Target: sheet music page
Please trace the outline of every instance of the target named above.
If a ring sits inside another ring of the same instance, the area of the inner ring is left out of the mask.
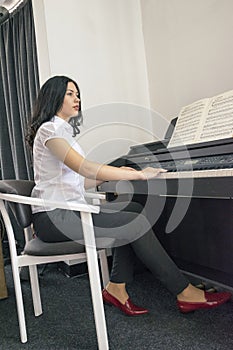
[[[203,128],[198,139],[198,142],[210,141],[213,140],[232,137],[233,135],[233,90],[224,93],[216,96],[211,99],[210,102],[203,127]]]
[[[195,102],[182,108],[178,116],[178,119],[173,134],[169,143],[168,148],[177,146],[209,141],[226,138],[233,137],[233,90],[220,94],[211,98],[202,99]]]
[[[205,98],[197,101],[193,103],[182,108],[178,116],[178,119],[172,136],[168,144],[168,148],[188,144],[195,143],[198,135],[203,124],[203,115],[205,111],[208,106],[209,99]]]

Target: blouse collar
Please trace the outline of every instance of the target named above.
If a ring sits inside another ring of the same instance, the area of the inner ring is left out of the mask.
[[[73,130],[72,126],[69,124],[70,123],[61,118],[56,115],[55,115],[52,120],[52,121],[58,125],[59,125],[63,126],[66,130],[72,133],[73,131]]]

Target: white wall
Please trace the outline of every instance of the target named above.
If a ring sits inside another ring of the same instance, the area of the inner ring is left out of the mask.
[[[47,28],[44,9],[44,1],[42,0],[32,0],[34,19],[36,36],[37,46],[38,63],[39,73],[39,77],[41,84],[51,75],[50,61],[49,56],[49,52],[47,36]]]
[[[142,18],[148,72],[151,106],[162,114],[171,118],[177,114],[182,106],[204,97],[210,97],[233,88],[233,47],[232,43],[233,23],[233,0],[227,0],[141,0]]]
[[[40,75],[42,84],[50,75],[61,74],[67,75],[78,81],[81,89],[84,114],[84,123],[79,141],[85,149],[93,149],[91,156],[100,161],[107,161],[128,152],[130,145],[150,141],[155,137],[151,133],[151,118],[148,110],[149,104],[149,96],[144,45],[141,20],[140,4],[139,0],[45,0],[33,0],[33,7],[36,26],[37,42],[40,64]],[[142,114],[142,107],[146,109]],[[47,55],[44,53],[47,46]]]

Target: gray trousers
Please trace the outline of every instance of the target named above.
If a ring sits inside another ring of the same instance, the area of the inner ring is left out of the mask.
[[[113,250],[113,262],[110,280],[115,283],[127,283],[133,281],[135,257],[139,258],[142,262],[152,273],[155,277],[159,279],[172,294],[177,295],[188,286],[189,282],[168,255],[162,246],[151,228],[148,220],[142,213],[144,208],[137,203],[126,204],[122,203],[115,204],[111,203],[101,206],[101,212],[98,214],[93,214],[93,221],[95,229],[95,237],[105,237],[114,239]],[[80,216],[79,213],[61,209],[56,209],[52,211],[33,214],[33,222],[36,235],[42,240],[48,242],[55,242],[71,240],[82,240],[83,238]]]

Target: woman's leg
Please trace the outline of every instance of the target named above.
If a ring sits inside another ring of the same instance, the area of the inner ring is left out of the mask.
[[[161,281],[172,294],[177,295],[183,291],[187,287],[189,283],[185,276],[181,272],[162,246],[152,230],[151,230],[137,240],[131,243],[131,246],[133,250],[138,257],[152,273],[155,277]]]
[[[134,253],[138,256],[143,263],[149,268],[156,278],[158,278],[167,288],[172,293],[177,297],[177,305],[181,312],[190,312],[199,309],[209,309],[223,304],[231,298],[231,293],[227,292],[217,293],[206,293],[192,285],[187,280],[167,254],[152,231],[151,230],[141,238],[124,247],[124,249],[116,248],[115,250],[116,258],[112,274],[113,278],[107,286],[107,291],[123,304],[127,305],[127,301],[129,297],[126,291],[126,284],[122,283],[133,274],[132,268],[132,263],[134,259]],[[147,313],[148,310],[140,308],[132,304],[133,310],[130,310],[132,316]],[[110,296],[110,302],[121,309],[124,312],[129,314],[129,310],[123,305],[115,305]],[[132,273],[125,275],[124,268],[131,265],[131,268],[127,271]],[[106,294],[103,294],[104,299],[106,298]],[[109,302],[109,297],[107,294],[107,299]],[[124,265],[120,265],[122,261]]]
[[[110,281],[106,287],[107,291],[112,295],[118,299],[123,305],[129,297],[129,296],[126,290],[126,284],[132,282],[134,273],[134,266],[135,254],[132,249],[131,245],[125,245],[120,247],[114,248],[112,250],[112,257],[113,257],[111,273],[110,277]]]
[[[131,243],[131,245],[135,253],[140,259],[148,268],[152,272],[155,277],[159,279],[172,294],[176,296],[178,300],[182,301],[201,302],[205,302],[205,296],[203,291],[191,285],[185,276],[181,272],[176,265],[168,255],[162,246],[152,230],[151,230],[141,238]]]
[[[163,248],[152,230],[150,231],[137,240],[128,245],[120,247],[114,249],[113,256],[113,263],[110,281],[111,281],[111,284],[107,286],[107,290],[121,301],[126,300],[128,295],[125,291],[125,284],[132,281],[135,256],[136,255],[152,273],[155,277],[161,281],[170,292],[176,296],[184,291],[189,285],[188,281],[181,272]]]
[[[193,286],[189,282],[180,271],[161,245],[153,230],[149,230],[150,231],[137,240],[131,242],[131,244],[120,247],[114,249],[113,256],[113,263],[110,281],[112,284],[111,288],[114,292],[118,293],[118,289],[113,287],[120,287],[121,290],[118,295],[128,295],[123,292],[125,288],[125,284],[132,281],[133,278],[135,254],[153,274],[157,278],[163,283],[168,290],[176,296],[178,300],[189,301],[204,301],[205,299],[203,291]],[[129,212],[140,213],[143,211],[143,207],[138,203],[132,202],[124,208]]]
[[[144,216],[140,214],[128,212],[119,212],[110,210],[110,212],[97,215],[93,215],[96,236],[101,237],[105,236],[115,238],[116,242],[120,236],[120,242],[126,242],[131,243],[115,248],[115,258],[112,274],[113,279],[110,283],[121,290],[122,295],[126,298],[125,283],[132,280],[134,259],[133,258],[133,251],[152,272],[157,277],[162,281],[171,292],[177,295],[178,300],[185,303],[181,306],[187,311],[193,309],[193,305],[186,305],[185,302],[198,302],[203,304],[199,308],[206,308],[206,294],[202,291],[189,284],[179,270],[166,253],[151,229],[145,234],[144,234],[149,226],[148,222]],[[51,212],[33,215],[36,232],[43,241],[51,242],[69,240],[83,240],[82,227],[78,213],[65,210],[57,209]],[[208,303],[208,309],[212,305],[216,306],[223,302],[227,301],[232,296],[228,293],[215,293],[215,296],[220,300]],[[145,309],[137,308],[132,303],[130,312],[134,314],[139,314],[147,312]],[[195,304],[194,308],[198,307]],[[43,237],[44,231],[46,233]]]
[[[132,210],[132,212],[120,212],[118,205],[114,206],[110,205],[105,206],[105,208],[111,208],[111,213],[103,213],[93,216],[95,227],[97,232],[97,236],[101,237],[107,234],[112,237],[112,227],[117,228],[115,234],[117,238],[117,233],[121,234],[121,241],[128,233],[131,237],[131,244],[128,244],[114,248],[113,263],[110,282],[118,287],[121,285],[122,293],[126,299],[125,284],[131,282],[133,278],[134,265],[135,259],[135,253],[154,275],[161,280],[170,291],[176,295],[182,292],[188,285],[187,281],[176,266],[169,257],[151,230],[135,241],[132,240],[134,230],[137,236],[141,230],[145,230],[147,224],[142,215],[141,220],[134,220],[139,218],[142,207],[135,202],[127,207],[128,210]],[[34,214],[34,223],[36,232],[41,239],[47,242],[54,242],[78,239],[82,239],[82,229],[79,215],[70,211],[58,209],[51,212]],[[140,227],[138,221],[143,221]],[[128,228],[131,232],[124,231]],[[113,206],[115,211],[112,211]]]
[[[125,284],[131,282],[133,278],[135,254],[144,264],[173,294],[177,295],[188,286],[189,282],[188,281],[168,255],[150,227],[146,218],[141,214],[143,207],[137,203],[131,203],[125,206],[125,203],[114,204],[110,203],[102,208],[102,215],[95,215],[94,220],[95,226],[99,227],[103,224],[105,228],[114,226],[118,227],[118,232],[122,235],[119,230],[122,230],[124,235],[133,237],[133,234],[138,237],[138,230],[142,230],[142,234],[137,239],[131,239],[129,244],[114,248],[113,253],[113,263],[110,280],[111,284],[116,284],[117,290],[121,285],[121,290],[123,290]],[[126,293],[118,293],[123,294],[126,298]],[[123,207],[123,211],[119,210]],[[137,216],[137,222],[135,219]],[[141,226],[139,226],[139,220]]]
[[[184,276],[166,252],[151,228],[147,233],[142,234],[140,238],[133,240],[129,244],[119,247],[114,248],[113,257],[113,264],[110,282],[117,283],[127,283],[132,281],[133,277],[135,254],[153,274],[157,278],[175,295],[179,294],[182,291],[188,286],[189,282]],[[120,204],[125,210],[116,215],[120,215],[119,219],[121,222],[123,214],[128,216],[128,221],[132,220],[132,215],[138,215],[144,209],[139,203],[131,203],[124,208],[124,204]],[[119,204],[114,206],[110,203],[105,208],[111,208],[119,209]],[[128,226],[128,228],[137,230],[139,227]],[[111,214],[109,218],[112,224],[113,218]],[[146,217],[141,216],[141,222]]]
[[[135,254],[130,244],[119,247],[113,248],[112,251],[112,255],[113,259],[112,264],[111,274],[110,278],[111,282],[116,283],[129,283],[133,281],[134,270],[135,260]]]

